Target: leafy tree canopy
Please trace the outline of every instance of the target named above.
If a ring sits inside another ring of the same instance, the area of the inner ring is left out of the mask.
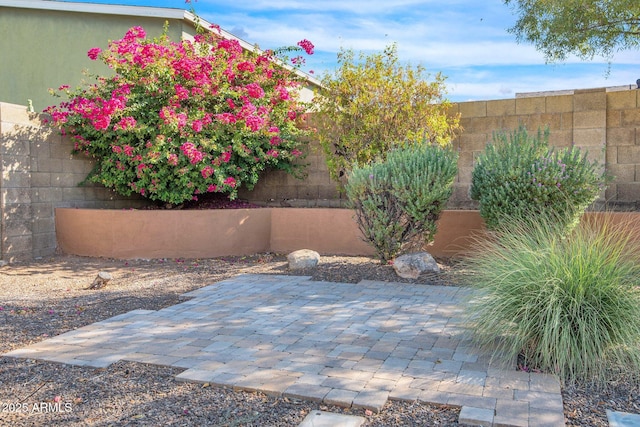
[[[314,101],[316,105],[315,123],[320,143],[326,155],[327,164],[332,178],[340,182],[355,165],[361,166],[383,158],[392,147],[420,144],[448,145],[460,128],[458,115],[449,114],[450,103],[443,97],[446,91],[443,76],[438,72],[430,82],[430,76],[422,66],[401,65],[398,59],[396,44],[390,44],[382,52],[366,55],[361,52],[358,56],[351,50],[341,50],[338,55],[338,66],[334,73],[325,75],[322,81],[322,89]]]
[[[611,57],[613,53],[620,50],[640,48],[640,1],[636,0],[505,0],[505,4],[511,5],[519,19],[510,30],[517,38],[519,42],[524,41],[532,43],[539,51],[543,52],[547,60],[552,62],[565,60],[569,54],[574,54],[583,59],[591,59],[595,56]]]

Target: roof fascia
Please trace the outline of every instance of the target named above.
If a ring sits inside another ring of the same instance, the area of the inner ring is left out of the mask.
[[[32,0],[11,1],[9,0],[0,0],[0,6],[18,8],[59,11],[89,13],[149,17],[153,17],[169,19],[183,19],[186,12],[182,9],[172,8],[164,8],[140,6],[133,6],[115,5],[91,3],[83,3],[60,1]]]
[[[212,24],[188,11],[183,9],[171,8],[164,8],[140,6],[129,6],[104,4],[41,0],[28,0],[14,1],[8,0],[0,0],[0,7],[7,7],[70,12],[149,17],[168,19],[178,19],[188,23],[195,28],[199,26],[209,31],[212,29]],[[230,33],[220,28],[220,34],[223,38],[231,40],[237,40],[244,49],[255,52],[262,52],[257,46],[237,37]],[[321,82],[314,77],[300,70],[280,62],[281,65],[293,70],[299,75],[315,86],[321,86]]]

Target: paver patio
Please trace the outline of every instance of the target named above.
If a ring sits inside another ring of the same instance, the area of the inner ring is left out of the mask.
[[[185,294],[185,302],[156,311],[137,310],[98,322],[4,355],[103,368],[119,360],[133,361],[185,368],[176,378],[187,381],[205,382],[215,385],[379,411],[388,399],[418,401],[462,406],[460,423],[492,426],[564,426],[563,405],[558,381],[550,375],[506,370],[491,366],[487,357],[474,350],[464,338],[460,318],[470,290],[466,288],[363,281],[357,284],[312,281],[308,276],[241,275]]]

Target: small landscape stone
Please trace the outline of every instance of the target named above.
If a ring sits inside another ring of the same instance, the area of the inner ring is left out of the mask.
[[[107,272],[102,271],[98,273],[96,277],[92,283],[87,289],[99,289],[104,287],[112,278],[111,274]]]
[[[399,277],[407,279],[417,279],[421,273],[429,271],[438,273],[440,270],[438,265],[433,257],[428,252],[419,252],[415,253],[411,253],[402,255],[396,258],[393,263],[394,270]]]
[[[315,251],[307,249],[302,249],[293,252],[288,255],[287,259],[289,263],[289,269],[293,270],[300,269],[311,268],[316,267],[320,259],[319,253]]]

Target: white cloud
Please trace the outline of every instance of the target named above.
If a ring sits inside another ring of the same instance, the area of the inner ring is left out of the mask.
[[[298,0],[243,0],[232,2],[217,0],[199,0],[192,4],[199,15],[252,44],[258,43],[262,48],[273,48],[292,45],[305,37],[316,45],[316,54],[307,59],[306,70],[313,69],[319,77],[323,72],[335,69],[337,52],[342,48],[350,48],[356,51],[379,52],[392,42],[397,42],[399,58],[414,65],[421,64],[431,73],[442,71],[447,78],[451,98],[456,100],[510,98],[516,93],[633,84],[640,76],[640,50],[618,52],[612,60],[611,72],[607,79],[607,60],[598,57],[590,64],[571,56],[563,65],[545,65],[544,56],[529,44],[517,44],[514,36],[506,30],[516,22],[511,10],[502,0],[330,0],[314,2]],[[126,4],[151,5],[163,7],[182,7],[181,3],[174,0],[112,0]],[[79,0],[84,1],[107,1],[103,0]]]
[[[314,12],[321,11],[327,13],[333,13],[348,12],[358,14],[372,14],[385,15],[400,10],[413,10],[428,6],[439,6],[442,2],[439,0],[382,0],[378,1],[374,0],[369,1],[365,0],[326,0],[317,2],[293,0],[255,0],[251,1],[239,2],[232,5],[233,8],[249,12],[296,11]],[[229,7],[229,3],[216,0],[200,0],[196,6],[205,8],[208,5],[219,7]],[[465,1],[455,0],[448,0],[448,6],[456,4],[465,3]]]
[[[529,46],[521,46],[514,43],[504,42],[478,41],[470,41],[465,43],[456,42],[446,43],[435,43],[404,45],[400,46],[401,52],[405,53],[407,57],[420,60],[437,68],[443,66],[450,67],[492,65],[523,65],[541,62],[541,55],[533,48]]]
[[[576,74],[569,80],[564,73],[560,73],[556,76],[552,73],[535,72],[525,74],[519,73],[515,74],[491,72],[485,72],[477,79],[473,78],[474,74],[472,70],[466,70],[464,75],[468,79],[450,79],[446,82],[449,89],[449,98],[458,101],[500,99],[512,98],[518,93],[541,92],[631,85],[635,84],[636,74],[634,67],[629,67],[618,70],[613,70],[607,78],[600,67],[594,66],[590,72]]]
[[[291,44],[303,38],[311,40],[319,51],[336,52],[342,47],[362,51],[379,51],[392,42],[397,42],[401,59],[414,63],[421,62],[436,66],[452,66],[488,64],[514,64],[540,63],[544,59],[532,46],[518,46],[514,39],[503,30],[494,27],[476,17],[466,17],[459,11],[444,10],[440,13],[431,14],[421,10],[408,16],[403,15],[390,18],[370,12],[384,3],[373,1],[369,7],[362,6],[361,14],[344,16],[327,12],[332,4],[336,7],[343,3],[354,2],[323,2],[324,12],[310,12],[302,15],[299,11],[287,12],[285,20],[280,13],[252,14],[245,11],[215,14],[209,11],[204,17],[226,28],[242,28],[249,42],[256,42],[263,47],[273,47]],[[277,4],[301,3],[284,1]],[[461,23],[457,28],[452,22]],[[403,4],[414,4],[411,0]]]

